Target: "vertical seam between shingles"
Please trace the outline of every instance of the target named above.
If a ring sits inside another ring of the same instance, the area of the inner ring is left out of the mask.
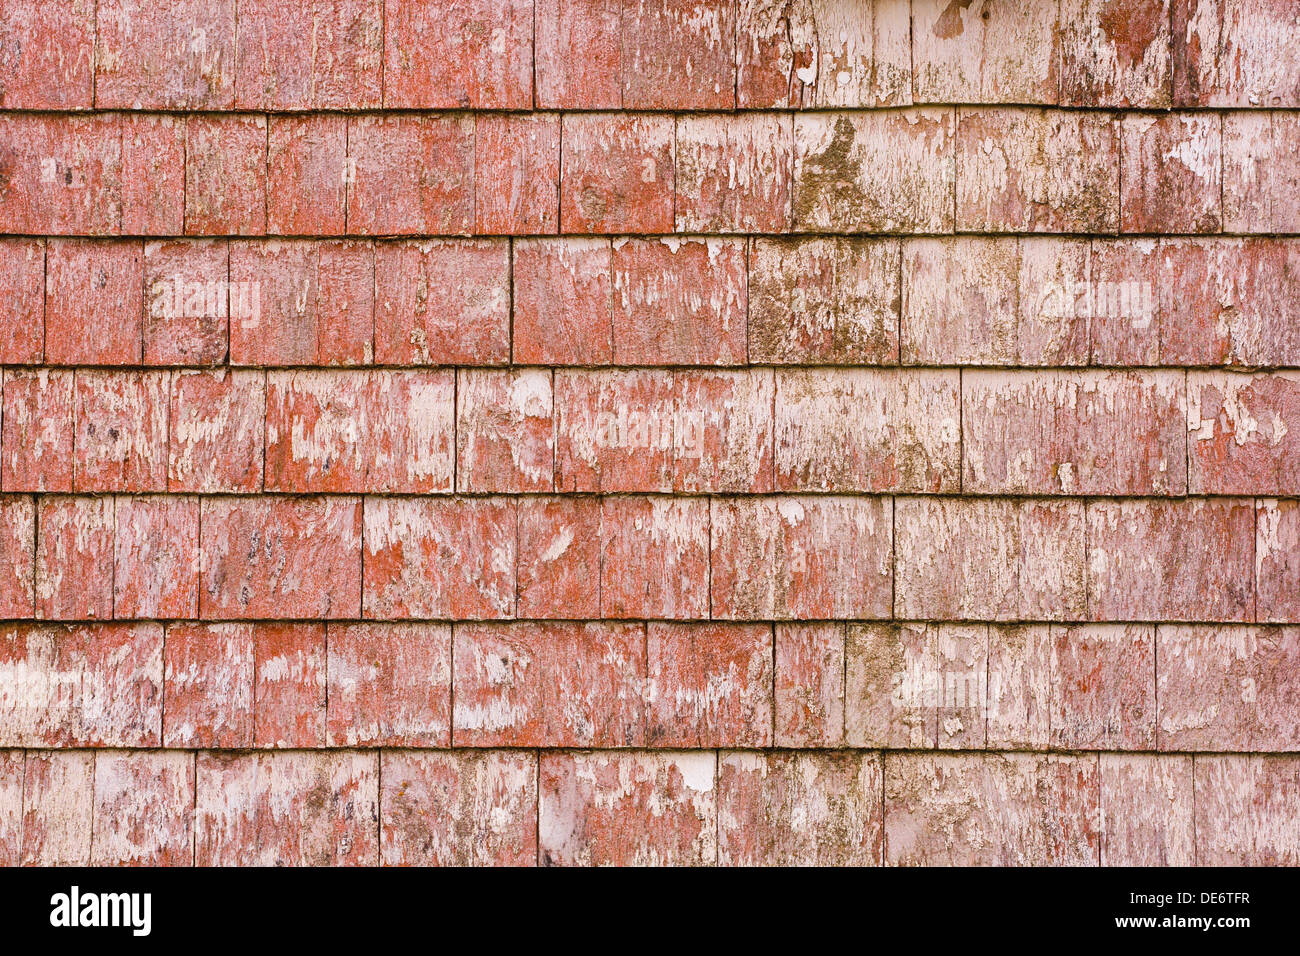
[[[1225,134],[1225,112],[1219,112],[1217,117],[1219,129],[1219,232],[1221,236],[1226,230],[1227,218],[1225,199],[1226,159]]]
[[[1169,67],[1169,75],[1167,80],[1168,102],[1170,110],[1177,108],[1176,76],[1178,72],[1178,61],[1175,13],[1176,6],[1175,2],[1169,2],[1168,9],[1169,42],[1167,46],[1167,52]]]
[[[111,511],[111,518],[110,525],[112,532],[110,543],[110,587],[108,597],[108,612],[105,620],[112,621],[116,618],[116,602],[115,598],[117,577],[117,542],[118,534],[116,506],[119,498],[117,494],[111,494],[104,497]],[[97,496],[90,499],[94,501],[100,500]]]
[[[96,813],[96,790],[99,750],[90,750],[90,816],[88,830],[89,830],[86,851],[86,865],[93,865],[96,835],[95,829]],[[63,753],[76,753],[76,751],[59,751]]]
[[[343,121],[344,150],[343,159],[344,165],[340,173],[343,189],[343,220],[345,236],[349,231],[349,208],[352,195],[352,184],[354,164],[351,154],[351,131],[352,117],[344,114]],[[373,338],[372,340],[372,361],[373,359]],[[372,309],[372,327],[373,325],[373,307]]]
[[[25,821],[27,809],[27,770],[30,757],[30,749],[22,748],[22,764],[19,803],[20,809],[18,827],[18,850],[19,864],[23,862],[25,855]]]
[[[898,549],[897,526],[897,495],[889,496],[891,530],[890,541],[890,575],[891,585],[890,620],[895,621],[898,617],[897,598],[898,570],[897,553]],[[847,661],[847,630],[845,652]],[[847,684],[845,688],[847,706]]]
[[[542,757],[542,752],[540,748],[532,750],[534,761],[534,829],[535,851],[535,865],[540,867],[542,860],[542,846],[540,836],[540,826],[542,807],[541,769]]]
[[[722,801],[721,796],[721,749],[712,750],[714,762],[714,828],[715,834],[714,857],[710,865],[717,867],[722,865],[721,826]]]
[[[1154,726],[1152,740],[1152,745],[1156,752],[1161,751],[1161,731],[1160,724],[1161,706],[1159,689],[1161,632],[1164,625],[1156,622],[1152,627],[1152,651],[1153,673],[1152,696],[1154,712],[1153,720]]]
[[[1192,440],[1190,428],[1191,391],[1190,374],[1189,369],[1183,368],[1183,426],[1179,429],[1183,437],[1185,472],[1184,494],[1189,496],[1193,494],[1190,472],[1190,464],[1192,445]]]
[[[564,166],[564,145],[565,115],[562,111],[557,115],[557,180],[555,190],[556,214],[556,239],[564,235],[563,224],[563,199],[565,171]]]
[[[330,708],[330,639],[331,623],[327,620],[322,623],[323,665],[324,670],[323,681],[323,698],[324,704],[322,718],[323,725],[322,730],[323,747],[328,748],[332,746],[329,722]]]
[[[966,458],[964,444],[964,406],[965,402],[964,381],[964,367],[958,366],[957,394],[958,414],[958,484],[958,496],[964,495],[964,475]]]
[[[507,248],[507,294],[508,316],[508,367],[512,368],[516,365],[515,354],[515,277],[514,273],[515,253],[515,239],[512,235],[506,238]]]
[[[1252,512],[1253,524],[1251,565],[1252,587],[1252,622],[1259,623],[1258,595],[1259,583],[1258,563],[1259,559],[1259,514],[1261,502],[1261,498],[1255,497],[1252,501]]]
[[[848,637],[850,622],[845,621],[838,624],[841,654],[840,667],[841,676],[839,692],[839,726],[837,735],[834,739],[837,747],[847,746],[847,710],[848,702],[847,681],[848,659]]]
[[[460,493],[460,483],[461,479],[459,466],[461,437],[460,430],[460,412],[461,408],[460,389],[461,376],[465,370],[460,368],[453,368],[452,373],[452,384],[453,388],[452,403],[452,479],[451,495],[456,495]]]
[[[366,615],[365,599],[366,595],[365,582],[365,564],[367,545],[366,540],[367,506],[371,496],[363,494],[359,497],[360,517],[360,523],[359,590],[358,613],[359,619],[365,621]],[[328,679],[328,662],[327,664],[327,681]]]
[[[733,73],[733,110],[740,109],[739,88],[740,66],[740,5],[739,0],[734,0],[731,5],[733,20],[732,42],[733,44],[731,62]]]
[[[190,833],[191,839],[191,866],[197,865],[197,845],[199,824],[198,805],[198,778],[197,774],[198,750],[191,751],[191,779],[192,783]]]
[[[98,29],[99,21],[99,0],[95,0],[92,11],[93,21],[91,25],[92,29],[92,35],[90,57],[90,104],[92,110],[97,109],[97,99],[98,95],[97,82],[99,50],[100,40]]]
[[[447,734],[448,746],[454,748],[456,744],[456,702],[455,698],[456,682],[456,662],[455,647],[457,632],[457,625],[455,621],[449,621],[448,629],[449,690],[448,695],[449,705],[448,730]]]
[[[1098,833],[1096,856],[1097,865],[1101,867],[1103,859],[1103,850],[1106,838],[1104,803],[1104,786],[1102,768],[1102,752],[1097,752],[1094,756],[1097,783],[1098,813],[1097,823]]]
[[[381,867],[385,865],[384,854],[383,827],[384,823],[383,798],[383,773],[385,748],[381,745],[375,748],[376,788],[376,864]]]
[[[269,208],[271,188],[270,181],[270,159],[271,153],[270,135],[272,116],[268,111],[262,114],[264,125],[264,152],[262,164],[262,182],[263,216],[261,226],[260,235],[265,237],[268,233],[270,223]]]
[[[777,669],[777,625],[774,621],[768,625],[771,642],[770,659],[771,667],[769,678],[770,710],[770,734],[768,747],[777,747],[777,681],[776,677]]]
[[[913,1],[909,0],[908,8],[909,16],[909,105],[915,105],[916,99],[915,43],[915,13]]]
[[[162,669],[159,692],[160,706],[159,747],[166,749],[167,742],[166,735],[167,671],[167,638],[170,625],[162,624],[161,668]]]

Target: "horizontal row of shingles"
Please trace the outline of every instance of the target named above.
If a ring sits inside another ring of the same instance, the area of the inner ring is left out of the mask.
[[[0,6],[7,34],[0,58],[6,81],[0,104],[8,108],[303,109],[430,108],[699,109],[900,105],[916,102],[1010,102],[1092,105],[1300,105],[1300,73],[1287,55],[1300,37],[1300,24],[1288,0],[1092,0],[994,5],[925,0],[481,0],[429,6],[388,0],[325,0],[302,7],[272,0],[99,0],[51,0],[38,4],[8,0]]]
[[[1300,367],[1300,241],[1277,238],[1084,239],[1051,237],[850,238],[836,237],[732,238],[685,236],[613,240],[592,238],[395,240],[0,240],[0,365],[292,366],[557,365],[604,366],[864,365]]]
[[[1222,113],[1117,114],[1030,108],[917,108],[866,112],[714,114],[691,116],[633,113],[298,115],[0,114],[0,232],[41,235],[501,235],[803,232],[858,233],[1046,232],[1051,233],[1292,233],[1300,231],[1300,115],[1294,111],[1241,111]]]
[[[489,620],[493,619],[866,620],[1300,622],[1300,501],[1267,499],[1057,499],[856,497],[360,498],[41,497],[2,497],[0,618],[49,620],[180,619]]]
[[[399,370],[358,369],[175,371],[41,368],[1,371],[0,491],[27,493],[340,494],[767,493],[779,492],[1016,495],[1300,495],[1300,372],[890,369],[519,369]]]
[[[7,625],[0,632],[0,747],[318,748],[323,747],[742,747],[1170,751],[1223,752],[1300,751],[1300,730],[1290,716],[1300,658],[1300,628],[1293,626],[1084,624],[1080,625],[551,622],[547,623],[287,623]]]
[[[57,865],[140,863],[178,865],[588,865],[592,864],[971,865],[1294,865],[1300,862],[1300,760],[1284,756],[949,754],[855,752],[811,753],[733,751],[593,752],[551,751],[289,751],[271,754],[223,754],[181,751],[33,751],[0,751],[0,862]]]

